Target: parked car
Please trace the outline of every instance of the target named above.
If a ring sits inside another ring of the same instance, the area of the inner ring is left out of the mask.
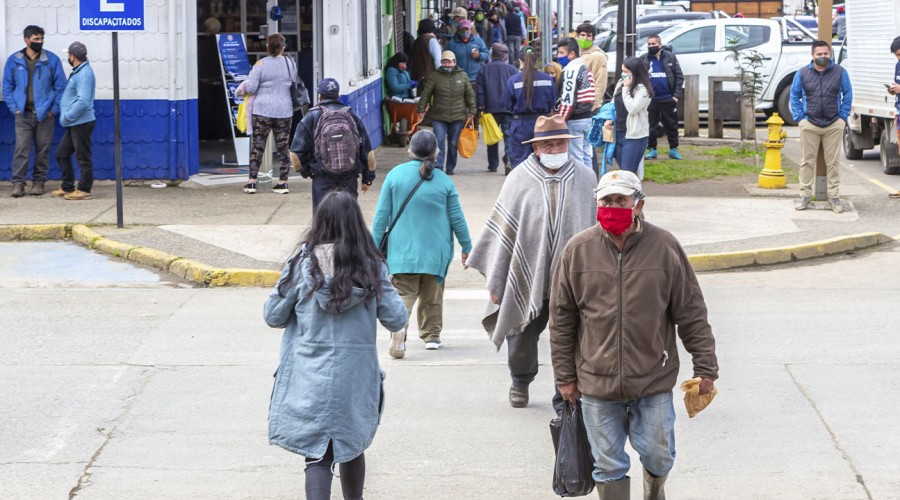
[[[636,46],[639,51],[646,48],[647,39],[653,35],[658,35],[662,32],[679,23],[653,23],[655,24],[638,25],[636,28],[637,35],[636,42]],[[617,38],[617,33],[614,31],[608,31],[595,38],[594,45],[600,48],[609,54],[611,53],[613,58],[615,57]]]
[[[788,28],[788,36],[800,39],[803,39],[807,34],[811,34],[814,39],[817,39],[818,33],[818,21],[816,17],[812,16],[791,16],[783,18],[786,21]]]
[[[843,147],[846,158],[853,160],[860,159],[865,151],[880,145],[882,167],[885,174],[900,174],[900,155],[898,151],[895,118],[895,98],[887,93],[885,86],[894,83],[896,59],[890,52],[891,41],[900,31],[900,3],[883,9],[867,9],[865,3],[858,0],[846,0],[853,15],[847,15],[847,35],[835,55],[838,62],[848,71],[853,87],[853,97],[851,111],[843,137]]]
[[[714,19],[731,17],[722,11],[713,11],[709,12],[687,12],[665,13],[655,13],[639,16],[636,21],[637,24],[645,24],[660,23],[671,24],[688,21],[693,21],[707,19]]]
[[[660,33],[662,44],[669,46],[678,57],[684,75],[699,75],[700,111],[708,111],[708,77],[713,76],[735,76],[737,70],[734,62],[728,59],[730,52],[726,50],[729,42],[735,39],[740,47],[747,49],[752,48],[765,56],[764,64],[759,71],[764,77],[763,89],[756,108],[769,113],[777,111],[788,124],[793,124],[789,106],[791,85],[795,72],[810,62],[810,43],[791,41],[787,35],[788,27],[784,20],[740,18],[702,20],[674,26]],[[725,83],[723,90],[737,90],[737,83]],[[642,52],[646,50],[645,46],[640,48]]]
[[[598,33],[606,31],[614,30],[617,24],[618,6],[608,6],[602,10],[600,14],[590,22],[596,27]],[[682,4],[657,5],[653,4],[640,4],[636,6],[636,13],[638,17],[652,13],[668,13],[685,12],[687,11]]]

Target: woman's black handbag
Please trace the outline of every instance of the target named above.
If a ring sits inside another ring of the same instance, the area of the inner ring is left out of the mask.
[[[290,86],[290,93],[292,102],[293,110],[296,111],[310,105],[310,101],[308,92],[298,74]],[[291,73],[291,69],[288,63],[288,57],[285,55],[285,62],[289,72],[289,76]]]
[[[391,232],[402,213],[413,195],[425,180],[424,176],[419,181],[407,197],[401,206],[397,214],[393,219],[390,225],[386,230],[380,243],[379,249],[385,259],[387,259],[388,245],[388,239]]]

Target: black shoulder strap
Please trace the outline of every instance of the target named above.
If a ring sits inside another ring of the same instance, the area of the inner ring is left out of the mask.
[[[392,230],[396,224],[403,212],[408,203],[414,194],[426,179],[423,176],[406,198],[400,208],[397,214],[394,218],[390,225],[385,232],[384,238],[386,238]]]

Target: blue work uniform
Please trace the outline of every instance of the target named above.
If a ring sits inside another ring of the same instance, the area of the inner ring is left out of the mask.
[[[508,153],[510,164],[514,167],[521,163],[531,154],[533,150],[530,144],[522,144],[522,142],[530,140],[534,137],[534,129],[536,121],[539,116],[548,114],[554,109],[557,98],[557,91],[552,77],[541,71],[535,70],[531,107],[526,103],[522,74],[518,73],[510,77],[504,88],[501,99],[504,108],[513,110],[513,115],[509,130],[510,139],[510,149]]]

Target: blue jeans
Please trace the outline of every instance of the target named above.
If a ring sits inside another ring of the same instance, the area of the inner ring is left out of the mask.
[[[499,127],[502,133],[504,146],[504,152],[503,157],[505,161],[509,158],[510,148],[509,126],[512,120],[512,115],[507,113],[494,113],[493,116]],[[499,163],[498,155],[499,151],[499,143],[487,146],[488,166],[489,170],[497,170]]]
[[[592,124],[592,118],[584,118],[586,119],[572,120],[568,121],[567,126],[570,134],[578,137],[569,141],[569,155],[575,160],[589,168],[592,168],[592,164],[593,148],[587,138],[589,132]]]
[[[621,139],[616,142],[615,156],[616,162],[620,169],[630,171],[637,174],[640,163],[643,159],[649,141],[649,137],[635,139]]]
[[[443,169],[448,173],[453,172],[456,166],[458,150],[457,152],[457,145],[460,134],[465,122],[461,121],[450,122],[432,121],[433,132],[436,137],[439,150],[435,165],[436,168]],[[446,156],[446,165],[445,162],[445,154]]]
[[[675,452],[674,426],[675,418],[672,391],[642,397],[632,401],[612,401],[586,396],[582,397],[584,422],[595,462],[593,477],[597,483],[616,481],[624,478],[630,469],[630,457],[624,448],[626,436],[639,454],[644,468],[656,477],[667,475],[674,464]]]

